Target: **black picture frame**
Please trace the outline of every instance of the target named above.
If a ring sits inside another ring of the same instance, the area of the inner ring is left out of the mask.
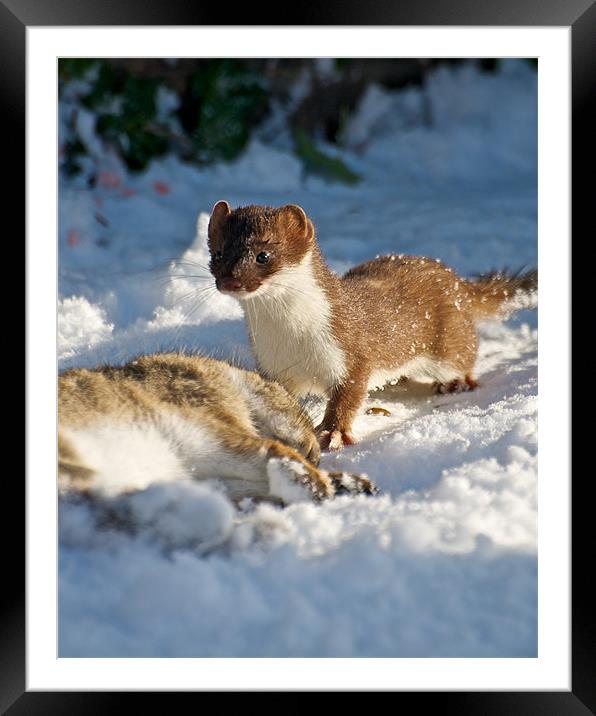
[[[572,212],[574,228],[588,224],[588,212],[593,207],[593,181],[585,182],[581,177],[593,175],[593,138],[595,122],[590,101],[596,88],[596,5],[593,0],[499,0],[470,0],[391,2],[387,0],[349,1],[329,0],[325,3],[298,3],[285,5],[283,18],[252,4],[233,10],[234,25],[275,25],[564,26],[571,28],[572,64],[572,169],[573,183]],[[25,215],[24,179],[26,26],[113,25],[229,25],[230,8],[212,3],[189,2],[185,0],[49,0],[0,0],[0,91],[1,113],[8,145],[3,149],[10,179],[8,199],[4,204],[5,226],[21,226]],[[416,698],[418,706],[462,713],[505,714],[577,714],[596,713],[595,624],[590,603],[592,575],[587,551],[592,543],[588,474],[572,486],[572,689],[568,692],[400,692],[398,705],[403,706],[405,699]],[[25,690],[25,603],[24,532],[13,527],[5,543],[16,557],[10,569],[5,565],[2,591],[5,603],[0,618],[0,709],[3,714],[39,714],[106,713],[131,706],[141,693],[79,692],[33,692]],[[24,514],[24,488],[16,478],[8,481],[9,471],[3,484],[5,513]],[[171,696],[198,697],[202,694],[151,693],[152,706],[172,710]],[[570,430],[572,426],[562,425],[561,430]]]

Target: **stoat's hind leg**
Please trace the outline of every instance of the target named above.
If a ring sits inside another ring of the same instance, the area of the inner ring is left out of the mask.
[[[464,392],[473,390],[478,387],[478,383],[475,379],[468,375],[463,378],[458,378],[446,383],[435,381],[433,384],[433,389],[436,394],[448,394]]]

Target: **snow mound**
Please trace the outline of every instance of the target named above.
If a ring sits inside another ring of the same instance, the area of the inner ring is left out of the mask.
[[[59,358],[64,358],[72,356],[82,349],[89,349],[101,342],[110,338],[114,327],[106,321],[105,311],[101,306],[92,304],[86,299],[82,297],[73,297],[59,301],[58,307],[57,338],[59,349]]]

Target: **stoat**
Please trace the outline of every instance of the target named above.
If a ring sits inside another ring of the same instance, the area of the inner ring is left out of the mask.
[[[473,374],[478,342],[475,324],[480,319],[504,316],[519,301],[537,293],[537,271],[514,275],[495,273],[472,281],[462,279],[438,260],[421,257],[390,255],[368,261],[339,276],[332,272],[324,261],[316,239],[314,225],[299,205],[288,205],[278,208],[247,206],[232,210],[228,203],[220,200],[213,208],[208,230],[210,268],[220,292],[236,297],[241,303],[260,372],[266,377],[278,381],[297,396],[317,392],[328,398],[324,419],[318,429],[322,446],[334,449],[354,442],[352,423],[368,391],[403,377],[432,381],[439,393],[473,389],[477,384]]]
[[[224,362],[197,355],[157,354],[142,356],[122,366],[106,366],[92,370],[72,368],[59,376],[58,476],[60,492],[81,494],[94,498],[108,498],[146,488],[151,484],[193,478],[198,480],[212,478],[221,480],[234,501],[249,497],[273,497],[285,503],[303,499],[323,500],[342,493],[375,493],[377,488],[364,476],[328,472],[317,467],[320,451],[312,423],[295,398],[277,383],[264,380],[256,372],[239,369]]]

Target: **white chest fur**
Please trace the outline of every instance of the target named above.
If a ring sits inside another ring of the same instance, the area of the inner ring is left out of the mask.
[[[325,394],[330,388],[344,377],[346,372],[346,362],[344,352],[333,335],[331,327],[331,306],[324,291],[317,281],[313,272],[312,258],[309,253],[299,264],[280,270],[254,297],[243,301],[245,317],[260,368],[271,378],[281,383],[293,392],[302,395],[313,393]]]

